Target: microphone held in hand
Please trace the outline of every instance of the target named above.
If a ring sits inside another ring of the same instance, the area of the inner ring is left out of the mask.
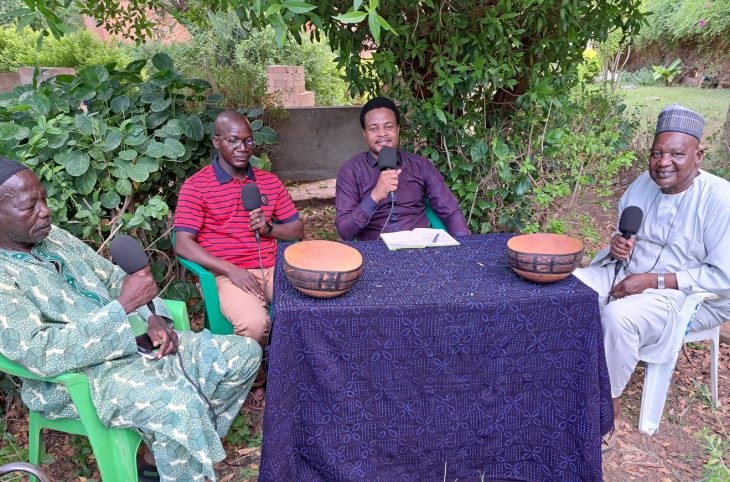
[[[259,189],[255,183],[251,182],[244,185],[241,190],[241,198],[244,209],[250,212],[261,207],[261,194]],[[260,236],[258,231],[254,231],[257,243],[260,242]]]
[[[398,155],[397,150],[389,146],[385,146],[381,148],[378,154],[378,166],[380,171],[391,170],[396,170],[398,167]],[[391,202],[394,201],[394,193],[391,191],[389,195]]]
[[[141,246],[135,239],[127,235],[121,235],[112,240],[110,247],[110,252],[113,262],[119,266],[126,274],[133,274],[145,268],[148,264],[148,258]],[[151,301],[146,305],[153,314],[157,314],[154,305]]]
[[[384,145],[381,149],[378,154],[378,166],[380,171],[398,168],[398,154],[396,149]]]
[[[622,213],[619,222],[619,230],[622,237],[628,240],[637,233],[641,226],[643,218],[643,213],[642,209],[636,206],[627,206]],[[615,268],[615,276],[621,268],[621,260],[617,260]]]

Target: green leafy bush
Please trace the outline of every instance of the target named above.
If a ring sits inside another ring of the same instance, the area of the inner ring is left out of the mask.
[[[630,84],[644,86],[650,86],[657,85],[657,81],[654,77],[653,71],[647,68],[643,68],[633,72],[623,72],[621,79],[622,84],[626,85]]]
[[[115,62],[119,65],[125,65],[131,60],[127,48],[101,41],[90,32],[86,30],[80,30],[64,37],[60,41],[50,37],[43,41],[40,51],[37,47],[37,34],[27,29],[16,31],[15,27],[1,27],[0,32],[0,72],[14,72],[20,67],[68,67],[79,69],[95,64],[104,64]]]
[[[681,73],[681,59],[677,58],[667,67],[663,66],[652,66],[654,80],[662,79],[667,86],[671,84],[675,77]]]
[[[209,161],[212,152],[213,118],[221,109],[222,95],[211,92],[208,82],[184,76],[177,72],[170,57],[164,54],[157,54],[152,59],[153,68],[148,79],[143,81],[142,72],[147,60],[134,61],[122,70],[111,65],[92,65],[81,70],[77,76],[61,75],[45,81],[35,88],[31,85],[18,86],[12,92],[0,95],[0,152],[9,157],[17,159],[34,169],[46,186],[54,222],[94,245],[102,247],[118,232],[131,232],[142,240],[144,245],[159,250],[170,249],[168,238],[170,210],[175,203],[180,184]],[[255,140],[263,146],[278,142],[276,131],[263,124],[264,108],[255,108],[243,112],[250,118]],[[175,266],[174,257],[162,254],[153,270],[160,281],[172,279]]]
[[[649,25],[642,30],[638,39],[640,47],[652,43],[667,47],[672,47],[688,43],[701,45],[719,42],[727,47],[730,43],[730,3],[723,0],[647,0],[644,6],[645,11],[654,12],[648,19]]]
[[[601,71],[601,61],[598,52],[592,48],[589,47],[584,50],[583,55],[583,61],[578,65],[577,70],[580,82],[585,83],[592,83]]]

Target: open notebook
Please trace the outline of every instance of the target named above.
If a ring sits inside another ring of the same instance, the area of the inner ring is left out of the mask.
[[[456,240],[447,232],[441,229],[425,228],[416,228],[409,231],[401,231],[389,233],[382,233],[380,236],[386,244],[390,250],[406,249],[411,248],[425,248],[430,247],[453,246],[461,244]]]

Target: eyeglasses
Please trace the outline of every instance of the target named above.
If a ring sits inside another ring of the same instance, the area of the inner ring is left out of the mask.
[[[246,147],[253,148],[257,146],[255,139],[251,138],[245,139],[241,139],[234,137],[222,137],[230,147],[235,149],[240,147],[244,143]]]

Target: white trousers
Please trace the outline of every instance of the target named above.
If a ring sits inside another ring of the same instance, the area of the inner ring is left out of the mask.
[[[678,336],[682,337],[688,320],[680,320],[678,316],[687,295],[683,291],[668,289],[649,289],[640,294],[629,296],[618,300],[613,299],[607,304],[608,294],[614,274],[614,264],[602,266],[591,266],[575,270],[573,274],[584,283],[596,291],[599,296],[605,353],[611,384],[612,398],[619,397],[627,384],[639,360],[654,363],[663,363],[670,359]],[[730,318],[730,299],[709,300],[703,304],[692,325],[690,330],[700,330],[720,325]],[[622,269],[616,279],[616,284],[626,276]]]

